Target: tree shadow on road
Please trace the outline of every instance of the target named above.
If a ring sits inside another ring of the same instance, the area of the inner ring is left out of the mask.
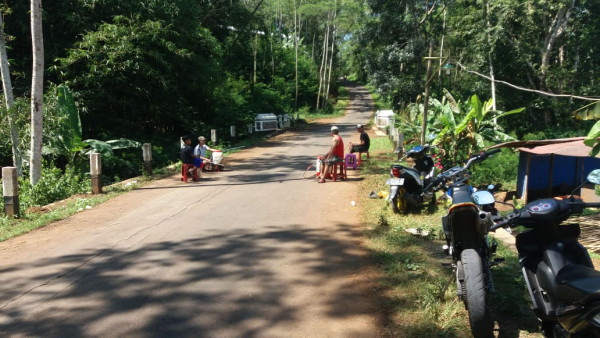
[[[111,334],[118,336],[234,336],[257,337],[266,335],[274,327],[281,329],[294,324],[309,302],[319,302],[325,305],[329,319],[351,318],[365,314],[365,308],[357,305],[363,291],[348,277],[360,270],[365,256],[355,245],[355,240],[361,235],[348,225],[340,223],[334,231],[352,239],[347,241],[333,239],[321,230],[307,229],[298,224],[285,229],[274,226],[264,233],[257,233],[244,229],[231,233],[217,233],[209,237],[141,244],[119,249],[125,243],[118,243],[112,248],[93,250],[82,250],[73,254],[31,262],[25,266],[7,266],[0,271],[4,275],[26,272],[28,282],[18,278],[6,280],[0,287],[2,312],[0,330],[3,336],[12,335],[55,337],[101,335],[108,325]],[[318,299],[302,298],[290,301],[290,294],[300,295],[297,291],[338,280],[342,281],[336,292],[331,294],[318,294]],[[300,269],[302,273],[283,274],[279,271],[282,266],[292,269]],[[25,313],[22,307],[35,309]],[[135,318],[140,322],[127,322]]]

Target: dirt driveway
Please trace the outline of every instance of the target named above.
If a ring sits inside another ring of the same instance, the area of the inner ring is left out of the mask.
[[[350,172],[349,181],[321,184],[302,175],[309,163],[330,146],[329,123],[313,130],[283,134],[257,147],[236,153],[227,159],[225,172],[205,174],[201,183],[184,183],[176,176],[157,181],[42,229],[0,244],[0,336],[102,336],[285,337],[368,337],[379,336],[374,302],[368,292],[373,282],[369,277],[357,209],[350,203],[357,200],[357,173]],[[352,100],[347,116],[335,122],[346,141],[359,139],[353,125],[367,122],[372,112],[370,98],[363,87],[349,87]]]

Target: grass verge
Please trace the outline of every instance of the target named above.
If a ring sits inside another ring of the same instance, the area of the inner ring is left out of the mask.
[[[385,182],[389,175],[389,165],[395,161],[395,154],[391,153],[392,145],[387,137],[371,138],[371,160],[363,162],[362,173],[363,179],[360,186],[363,223],[368,241],[367,247],[374,263],[380,272],[379,287],[380,307],[383,312],[385,337],[466,337],[470,335],[467,311],[456,295],[453,269],[442,267],[442,262],[450,263],[441,248],[444,243],[441,229],[440,218],[446,211],[441,207],[405,215],[394,215],[390,204],[383,199],[372,199],[367,197],[371,191],[386,193],[389,189]],[[506,262],[492,269],[496,290],[492,300],[492,309],[499,337],[542,337],[537,332],[537,323],[529,307],[526,288],[522,279],[517,257],[515,253],[501,245],[498,256],[506,258]],[[416,229],[422,234],[417,236],[404,231],[409,228]]]

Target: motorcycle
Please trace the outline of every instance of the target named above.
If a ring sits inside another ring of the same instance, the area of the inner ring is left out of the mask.
[[[600,272],[595,270],[588,252],[578,241],[581,227],[577,223],[563,224],[571,214],[580,214],[587,208],[600,208],[600,203],[586,203],[572,194],[565,198],[549,198],[537,200],[529,203],[519,210],[515,210],[499,220],[490,230],[494,231],[501,227],[510,228],[523,225],[528,231],[520,233],[516,236],[516,245],[523,274],[532,304],[532,308],[541,325],[542,334],[547,337],[600,337]],[[586,181],[600,185],[600,169],[591,172]]]
[[[492,259],[496,251],[497,242],[488,239],[488,231],[493,224],[492,217],[497,212],[494,206],[495,201],[491,192],[487,190],[473,192],[473,188],[467,183],[470,176],[469,167],[486,159],[500,149],[471,157],[463,167],[457,166],[445,171],[436,177],[431,184],[436,189],[442,188],[447,191],[444,197],[451,200],[447,214],[442,217],[442,226],[446,242],[443,248],[445,253],[451,257],[457,288],[457,296],[464,304],[467,310],[472,333],[474,337],[493,337],[493,322],[489,308],[489,295],[494,292],[494,288],[490,268],[499,263],[503,259]]]
[[[410,209],[415,208],[427,202],[435,203],[435,194],[430,190],[423,189],[430,181],[434,173],[434,162],[432,158],[428,153],[430,146],[426,145],[424,146],[417,146],[409,150],[406,154],[406,156],[413,159],[415,163],[413,168],[408,167],[398,164],[391,165],[390,178],[385,183],[390,186],[390,191],[388,198],[392,205],[393,211],[397,214],[406,212]]]

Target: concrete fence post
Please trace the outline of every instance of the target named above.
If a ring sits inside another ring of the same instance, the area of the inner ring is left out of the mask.
[[[252,124],[248,124],[248,134],[252,134],[253,132],[253,126]]]
[[[230,134],[232,138],[235,138],[236,134],[236,127],[232,125],[231,127],[230,125]]]
[[[90,170],[91,178],[92,194],[101,194],[102,192],[101,166],[101,154],[97,153],[91,153],[90,156]]]
[[[6,216],[11,217],[19,217],[20,212],[19,207],[18,181],[17,178],[17,167],[2,167],[2,185],[3,189],[4,209]]]
[[[150,143],[145,143],[142,145],[143,155],[144,167],[146,172],[150,175],[152,175],[153,169],[152,151],[152,147]]]
[[[211,129],[211,142],[214,144],[212,145],[216,144],[217,140],[217,133],[216,129]]]

